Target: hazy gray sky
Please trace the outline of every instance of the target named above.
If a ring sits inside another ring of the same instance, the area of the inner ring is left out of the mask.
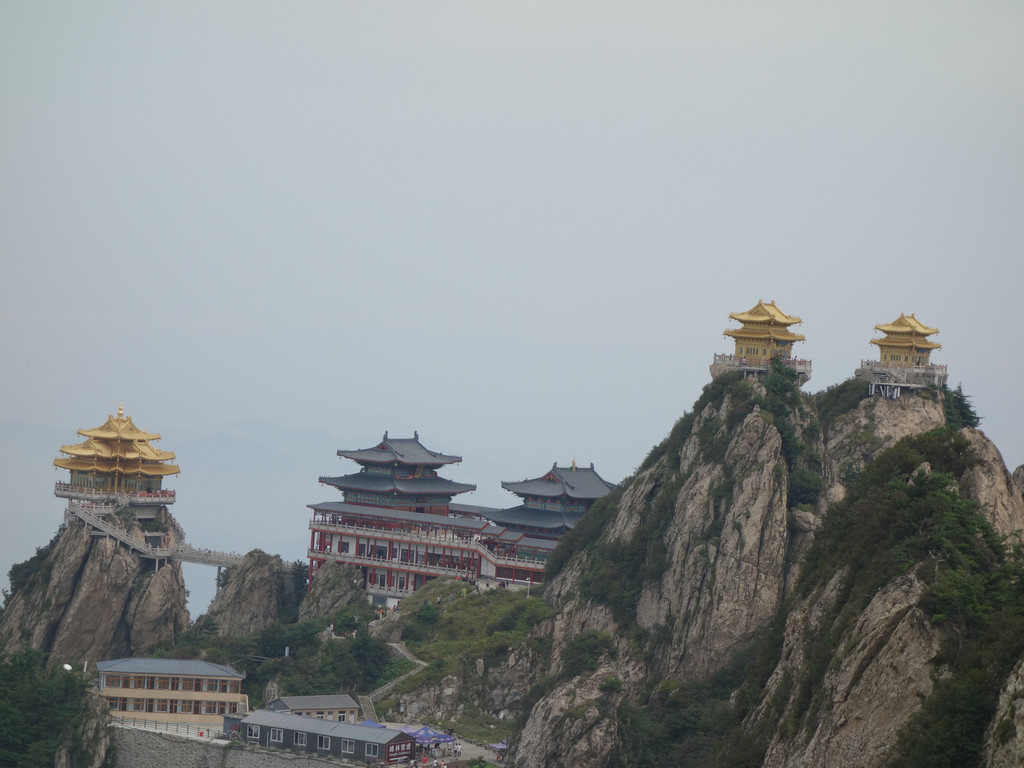
[[[309,504],[337,496],[315,478],[348,470],[333,451],[367,446],[386,429],[466,459],[450,476],[480,486],[465,502],[500,505],[515,501],[498,484],[578,459],[614,482],[629,474],[700,394],[714,352],[730,351],[728,315],[766,299],[803,319],[797,355],[814,360],[810,392],[841,382],[875,352],[873,326],[910,312],[936,328],[952,384],[962,383],[1011,468],[1024,461],[1018,402],[1023,365],[1015,332],[1024,265],[1024,4],[1018,2],[714,3],[439,3],[267,2],[61,3],[0,2],[0,427],[13,436],[13,421],[45,426],[59,437],[35,462],[45,467],[79,428],[98,426],[122,402],[141,428],[162,433],[182,468],[176,514],[190,532],[208,530],[209,546],[277,550],[291,559],[303,557]],[[239,441],[232,492],[232,504],[186,497],[186,488],[217,485],[217,456],[184,449],[252,419],[278,450]],[[40,503],[42,538],[30,533],[0,565],[26,558],[58,525],[62,503],[52,498],[52,472],[38,489],[8,462],[3,484]],[[307,486],[270,506],[264,487]],[[293,447],[319,429],[308,459]],[[22,515],[8,490],[3,516]]]

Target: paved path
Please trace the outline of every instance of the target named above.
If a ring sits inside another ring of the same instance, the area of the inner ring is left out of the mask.
[[[489,762],[497,765],[497,757],[495,751],[487,747],[466,741],[460,738],[459,742],[462,747],[461,759],[456,759],[450,750],[445,754],[438,754],[436,758],[440,767],[442,761],[446,762],[449,768],[457,768],[478,757],[482,757]],[[398,723],[388,723],[388,728],[399,729],[408,724]],[[430,756],[426,764],[427,768],[432,768],[435,757]],[[422,768],[423,763],[417,760],[417,768]]]

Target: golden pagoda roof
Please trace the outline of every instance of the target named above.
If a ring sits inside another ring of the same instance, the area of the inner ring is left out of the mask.
[[[143,431],[137,428],[129,417],[123,415],[123,406],[119,406],[117,417],[110,415],[105,423],[98,428],[78,430],[78,434],[88,438],[84,442],[72,445],[62,445],[60,451],[68,456],[54,459],[55,466],[70,470],[93,471],[103,473],[124,473],[167,476],[180,473],[179,466],[168,463],[175,458],[175,453],[151,446],[148,441],[160,439],[160,435]]]
[[[938,333],[938,329],[927,326],[920,322],[913,314],[908,315],[901,313],[900,317],[891,323],[875,325],[875,329],[888,335],[884,338],[872,339],[870,343],[879,345],[915,347],[925,349],[941,349],[941,344],[927,340],[928,335]]]
[[[780,310],[775,304],[774,300],[766,304],[763,300],[759,300],[755,306],[746,312],[731,313],[729,317],[745,324],[749,323],[758,324],[768,323],[772,325],[786,326],[803,322],[800,317],[788,315]]]
[[[125,417],[123,413],[123,405],[119,405],[117,416],[109,415],[107,421],[99,427],[86,430],[78,430],[78,434],[88,437],[112,440],[141,440],[145,441],[161,439],[161,435],[154,433],[148,433],[138,429],[132,421],[131,417]]]
[[[805,336],[789,331],[786,326],[802,322],[801,318],[788,315],[780,310],[773,301],[766,303],[760,299],[755,306],[746,312],[730,313],[729,317],[742,323],[744,327],[737,329],[729,329],[723,332],[726,336],[735,338],[752,339],[769,339],[794,342],[805,340]]]
[[[726,336],[735,338],[752,339],[769,339],[787,341],[804,341],[806,336],[791,332],[784,328],[770,327],[756,327],[746,326],[739,329],[729,329],[723,332]]]

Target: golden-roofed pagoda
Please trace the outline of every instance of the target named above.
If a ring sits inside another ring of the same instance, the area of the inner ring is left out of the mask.
[[[792,346],[795,342],[806,340],[804,336],[789,330],[789,326],[801,323],[801,318],[788,315],[778,308],[774,301],[766,303],[761,300],[747,312],[730,313],[729,317],[741,323],[743,327],[725,330],[723,334],[735,340],[734,354],[716,354],[710,370],[713,378],[729,370],[740,370],[746,375],[764,376],[770,369],[770,361],[774,358],[784,358],[790,366],[795,368],[801,385],[810,378],[811,370],[810,361],[793,359]]]
[[[179,467],[172,463],[176,454],[153,447],[150,442],[160,439],[161,435],[143,431],[136,427],[130,417],[124,416],[123,406],[119,406],[117,416],[110,415],[105,423],[97,428],[78,430],[78,434],[86,438],[84,442],[72,445],[63,445],[60,450],[65,456],[54,459],[54,466],[71,471],[70,484],[58,483],[57,495],[68,498],[95,498],[121,493],[135,497],[158,496],[160,505],[173,502],[173,495],[162,490],[162,478],[180,473]]]
[[[892,365],[929,365],[931,350],[941,349],[941,344],[927,340],[928,336],[938,333],[938,329],[927,326],[920,322],[912,312],[909,316],[901,313],[900,317],[891,323],[876,325],[875,329],[885,334],[883,338],[873,339],[869,342],[880,347],[880,362]]]
[[[883,333],[884,337],[871,339],[870,343],[879,346],[880,359],[876,361],[861,361],[861,366],[855,373],[855,378],[867,381],[869,385],[869,394],[878,394],[894,399],[900,397],[901,393],[929,387],[944,387],[949,374],[945,365],[931,364],[930,352],[941,348],[941,344],[928,340],[928,336],[938,333],[938,329],[923,325],[912,312],[909,316],[902,313],[894,322],[873,326]]]

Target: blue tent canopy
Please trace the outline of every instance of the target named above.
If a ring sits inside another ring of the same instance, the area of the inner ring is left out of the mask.
[[[408,729],[404,728],[401,730],[415,737],[417,744],[424,745],[440,743],[450,743],[455,741],[454,737],[439,731],[434,730],[427,725],[419,729]]]
[[[367,719],[357,724],[363,726],[377,728],[387,728],[387,726],[383,724],[377,722],[371,719]]]

